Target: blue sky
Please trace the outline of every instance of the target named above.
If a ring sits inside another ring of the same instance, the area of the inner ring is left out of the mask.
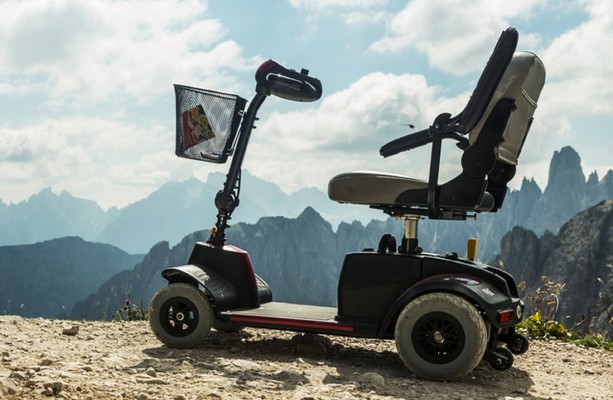
[[[294,103],[272,97],[265,102],[243,166],[254,175],[277,184],[288,192],[313,186],[324,190],[332,175],[350,170],[379,170],[426,178],[429,148],[420,149],[384,159],[377,154],[381,144],[410,132],[404,124],[425,128],[439,112],[457,113],[463,108],[501,31],[511,25],[521,33],[518,49],[536,52],[547,67],[547,80],[513,185],[519,186],[522,176],[535,179],[543,189],[547,181],[548,165],[554,151],[570,144],[580,153],[585,174],[596,170],[601,178],[613,165],[613,82],[613,53],[607,48],[613,41],[613,3],[608,0],[529,0],[513,2],[486,0],[365,0],[353,1],[331,0],[103,1],[95,0],[0,1],[0,198],[5,203],[22,201],[46,187],[96,201],[104,207],[123,206],[144,197],[170,180],[183,180],[193,175],[204,181],[211,171],[226,171],[224,166],[180,159],[174,156],[174,83],[231,92],[250,99],[255,91],[254,70],[269,57],[293,69],[306,68],[323,82],[324,96],[316,103]],[[458,155],[451,142],[445,149],[442,177],[452,177],[459,169]]]

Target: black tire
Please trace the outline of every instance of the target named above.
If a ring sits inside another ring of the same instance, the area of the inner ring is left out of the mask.
[[[494,360],[490,361],[490,365],[495,369],[501,371],[506,370],[512,367],[514,361],[514,357],[512,352],[509,349],[502,347],[496,349],[496,353],[507,359],[505,360],[497,356]]]
[[[419,297],[410,302],[401,312],[396,323],[395,332],[396,347],[400,357],[406,366],[417,375],[424,378],[434,380],[451,380],[464,376],[474,369],[482,359],[486,350],[488,338],[488,334],[485,322],[475,307],[465,299],[449,293],[430,293]]]
[[[213,315],[211,304],[203,292],[193,285],[185,283],[172,283],[157,292],[152,299],[149,310],[149,320],[151,328],[158,339],[167,346],[173,348],[190,348],[199,346],[211,330]]]
[[[529,341],[524,335],[514,334],[506,341],[507,347],[513,354],[518,355],[524,354],[528,351],[529,347]]]

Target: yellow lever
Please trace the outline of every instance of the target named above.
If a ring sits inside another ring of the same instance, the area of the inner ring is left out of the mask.
[[[476,238],[469,238],[467,242],[467,258],[472,261],[474,261],[476,257],[477,248],[478,242]]]

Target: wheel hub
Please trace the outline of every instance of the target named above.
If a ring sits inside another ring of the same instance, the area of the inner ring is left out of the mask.
[[[195,330],[199,322],[199,315],[198,310],[194,303],[185,297],[173,297],[164,302],[160,309],[160,319],[162,327],[167,333],[177,337],[182,337],[187,336]]]
[[[464,330],[456,318],[447,313],[441,312],[432,312],[422,316],[417,321],[412,332],[412,343],[415,350],[424,360],[436,364],[443,364],[451,362],[459,356],[464,348],[465,344],[465,335]]]
[[[432,334],[432,338],[435,343],[439,344],[443,344],[445,341],[445,339],[443,335],[440,331],[436,331]]]

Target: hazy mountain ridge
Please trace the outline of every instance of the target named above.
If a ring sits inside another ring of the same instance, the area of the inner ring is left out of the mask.
[[[180,182],[169,182],[147,197],[118,210],[114,208],[104,211],[93,201],[76,198],[65,192],[56,195],[48,188],[24,202],[6,205],[0,201],[0,245],[28,244],[63,236],[80,236],[87,240],[111,244],[131,253],[145,253],[156,243],[163,240],[175,245],[186,235],[197,230],[210,228],[215,220],[216,210],[213,204],[215,195],[226,178],[220,173],[211,173],[205,183],[193,178]],[[542,191],[533,179],[524,179],[519,190],[509,191],[502,209],[496,214],[480,213],[475,221],[423,221],[420,225],[421,247],[440,252],[454,251],[463,254],[467,237],[481,238],[480,256],[487,260],[500,252],[500,238],[515,226],[524,226],[540,234],[548,230],[556,232],[563,223],[580,211],[605,199],[613,198],[613,171],[609,171],[602,180],[594,171],[586,180],[582,170],[580,157],[571,147],[564,147],[551,158],[548,186]],[[296,217],[307,207],[312,207],[335,228],[343,221],[349,222],[357,220],[364,224],[373,219],[386,220],[382,212],[363,206],[336,203],[328,199],[326,194],[315,188],[305,188],[288,196],[276,185],[253,176],[244,170],[240,204],[233,216],[232,223],[244,222],[253,223],[266,216]],[[401,228],[398,224],[393,232],[401,235]]]
[[[87,240],[106,243],[119,247],[130,253],[143,253],[162,239],[176,245],[186,234],[201,229],[207,229],[214,224],[217,211],[214,206],[214,195],[222,188],[225,177],[222,173],[211,173],[205,183],[193,177],[181,182],[168,182],[150,195],[121,209],[113,208],[105,211],[93,201],[74,197],[65,191],[57,195],[47,188],[26,200],[15,204],[5,204],[0,199],[0,245],[29,244],[64,236],[80,236]],[[276,185],[262,180],[243,170],[242,176],[241,203],[234,213],[232,223],[245,222],[254,223],[262,217],[283,215],[292,218],[297,216],[308,206],[313,207],[335,226],[342,221],[355,219],[368,220],[379,215],[365,207],[338,204],[329,200],[326,194],[314,188],[305,188],[289,195],[285,193]]]
[[[132,267],[142,256],[128,254],[118,248],[104,244],[87,242],[78,237],[67,237],[30,245],[8,246],[0,246],[0,313],[35,317],[53,317],[70,314],[74,303],[98,288],[100,284],[118,272]]]

